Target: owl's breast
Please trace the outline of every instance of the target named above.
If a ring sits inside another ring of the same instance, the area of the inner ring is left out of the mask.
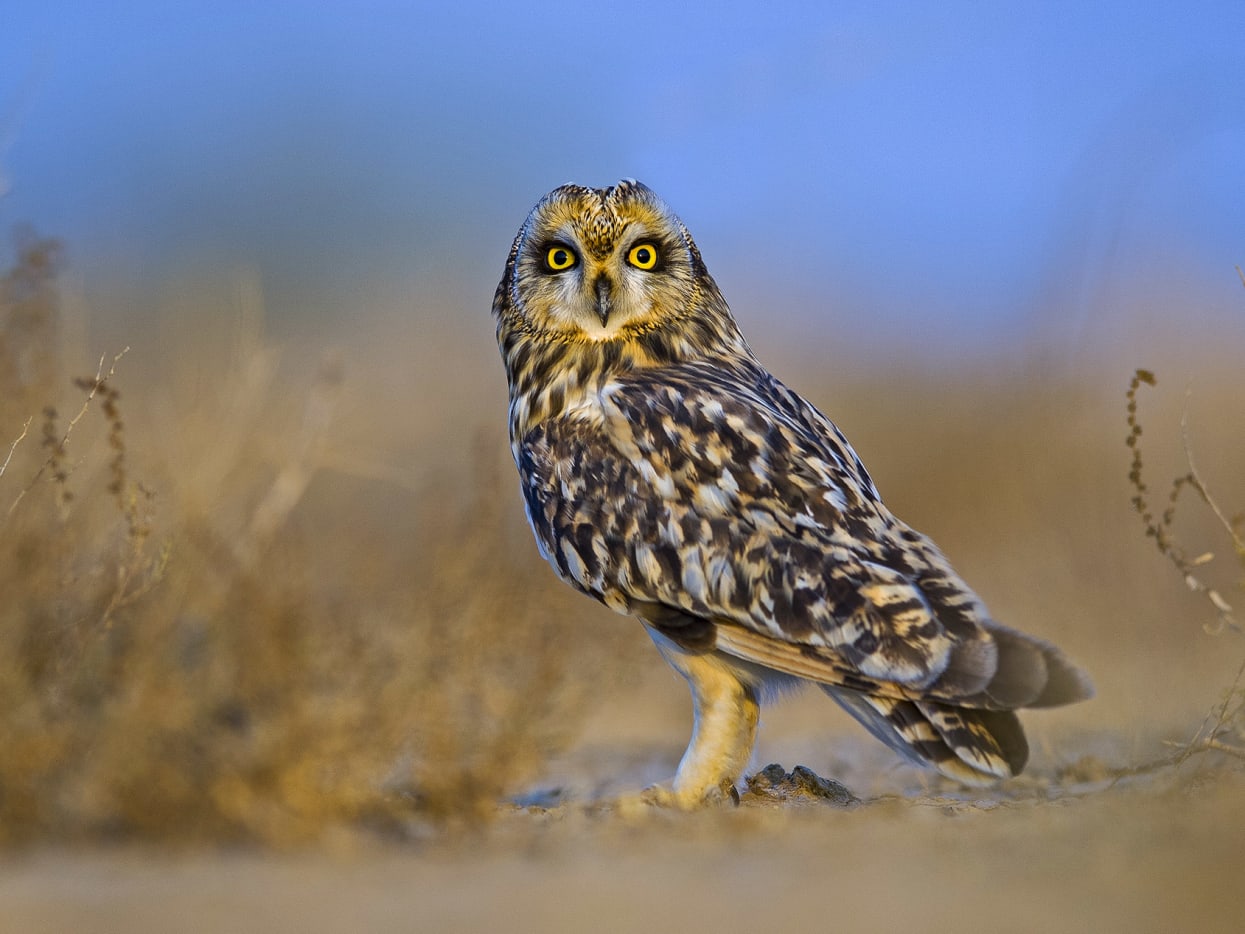
[[[645,539],[644,530],[665,517],[666,510],[660,498],[649,495],[648,482],[634,461],[611,440],[608,421],[599,407],[586,400],[581,406],[541,423],[525,435],[518,447],[517,460],[527,515],[542,554],[562,579],[621,613],[632,612],[627,570],[619,563]]]

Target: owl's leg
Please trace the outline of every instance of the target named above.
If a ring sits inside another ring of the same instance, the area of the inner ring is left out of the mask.
[[[651,628],[650,634],[668,663],[687,680],[693,697],[694,721],[692,737],[679,765],[671,790],[653,789],[647,795],[657,803],[691,809],[734,795],[734,786],[741,776],[752,753],[759,716],[759,703],[755,686],[741,678],[741,672],[724,657],[712,652],[695,652],[684,649]]]

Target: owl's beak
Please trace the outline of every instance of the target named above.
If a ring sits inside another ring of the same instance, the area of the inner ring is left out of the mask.
[[[610,280],[606,275],[602,274],[594,282],[595,302],[595,310],[603,326],[607,325],[612,309],[612,302],[611,298],[612,284]]]

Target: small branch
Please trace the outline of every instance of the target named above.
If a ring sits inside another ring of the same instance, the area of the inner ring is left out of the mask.
[[[1180,495],[1185,489],[1194,489],[1227,530],[1238,554],[1245,562],[1245,546],[1232,522],[1225,515],[1211,496],[1197,469],[1193,456],[1188,421],[1188,399],[1191,394],[1191,388],[1186,391],[1186,402],[1181,418],[1182,436],[1188,471],[1172,481],[1165,509],[1157,518],[1151,510],[1147,486],[1143,478],[1143,462],[1140,443],[1142,429],[1137,414],[1139,389],[1141,385],[1155,386],[1155,376],[1148,370],[1137,369],[1126,393],[1128,435],[1125,442],[1132,452],[1129,481],[1134,491],[1132,502],[1141,519],[1148,537],[1152,537],[1161,554],[1168,559],[1182,576],[1188,589],[1206,596],[1216,610],[1219,629],[1226,627],[1239,634],[1245,633],[1235,616],[1233,608],[1218,591],[1206,585],[1194,570],[1214,560],[1211,552],[1191,558],[1170,534]]]
[[[1228,533],[1238,554],[1245,555],[1245,543],[1213,497],[1201,476],[1194,458],[1189,425],[1189,403],[1193,388],[1189,386],[1186,391],[1181,417],[1181,436],[1188,472],[1187,476],[1191,484]],[[1221,624],[1241,634],[1242,629],[1235,617],[1233,608],[1216,589],[1210,587],[1192,573],[1192,569],[1198,562],[1187,562],[1184,568],[1186,585],[1192,590],[1204,594],[1216,609]],[[1206,556],[1205,561],[1211,560],[1211,556]]]
[[[1245,759],[1245,750],[1222,742],[1215,739],[1207,739],[1203,745],[1208,749],[1223,752],[1240,758]]]
[[[1182,442],[1190,475],[1199,494],[1210,508],[1232,539],[1238,552],[1245,553],[1245,540],[1240,536],[1230,520],[1219,506],[1210,493],[1209,489],[1203,481],[1195,462],[1190,438],[1188,402],[1192,392],[1191,387],[1186,390],[1186,399],[1181,418],[1181,428]]]
[[[1214,751],[1222,752],[1245,760],[1245,749],[1228,744],[1213,738],[1207,738],[1188,745],[1167,741],[1164,745],[1181,748],[1181,754],[1176,757],[1159,761],[1156,765],[1156,770],[1167,766],[1180,764],[1196,754]]]
[[[3,476],[8,467],[15,450],[19,443],[26,438],[29,427],[33,420],[33,416],[30,416],[23,425],[21,433],[13,442],[3,464],[0,464],[0,476]]]
[[[108,372],[105,376],[102,371],[106,354],[101,356],[96,375],[81,408],[75,417],[69,422],[61,442],[62,448],[67,442],[70,434],[75,426],[85,414],[90,404],[100,390],[114,375],[117,363],[129,350],[129,345],[115,356]]]
[[[103,372],[106,355],[101,355],[96,374],[80,410],[68,424],[64,432],[55,444],[56,452],[41,465],[25,488],[21,490],[9,507],[4,517],[0,522],[0,527],[7,522],[23,499],[36,484],[51,465],[57,461],[59,452],[63,452],[74,428],[85,414],[97,394],[114,375],[117,364],[130,348],[129,345],[113,357],[111,365],[107,373]]]

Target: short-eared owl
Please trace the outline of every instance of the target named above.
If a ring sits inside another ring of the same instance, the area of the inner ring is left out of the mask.
[[[834,423],[769,373],[754,357],[683,223],[646,186],[627,180],[610,189],[560,186],[535,206],[514,241],[492,308],[509,384],[509,436],[528,516],[541,552],[562,579],[616,611],[641,618],[662,654],[691,686],[695,713],[693,734],[670,790],[655,791],[656,800],[688,808],[732,792],[752,752],[761,698],[790,682],[815,682],[876,737],[909,759],[970,785],[1015,776],[1027,762],[1027,744],[1014,709],[1062,705],[1092,696],[1090,682],[1056,647],[998,624],[933,543],[888,512],[862,463]]]

